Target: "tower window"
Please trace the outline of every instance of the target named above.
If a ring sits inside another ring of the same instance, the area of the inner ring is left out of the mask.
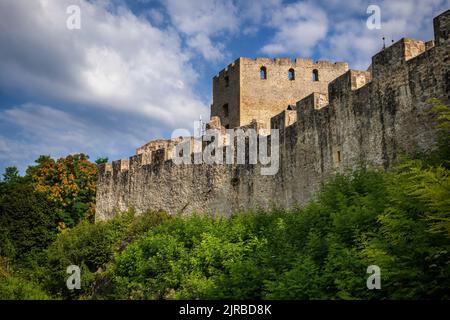
[[[229,85],[229,78],[227,75],[225,78],[225,86],[228,87]]]
[[[225,117],[228,117],[229,115],[229,109],[228,104],[224,104],[223,107],[223,113]]]
[[[294,69],[290,68],[292,69],[289,69],[288,74],[288,78],[290,81],[295,80],[295,73]]]
[[[319,73],[317,69],[314,69],[312,72],[312,81],[319,81]]]
[[[264,66],[260,68],[260,79],[263,80],[267,79],[267,71],[266,66],[265,68]]]

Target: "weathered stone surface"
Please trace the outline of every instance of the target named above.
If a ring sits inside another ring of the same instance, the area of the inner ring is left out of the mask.
[[[267,207],[273,204],[288,206],[302,204],[311,199],[324,180],[334,173],[366,163],[389,169],[402,153],[431,148],[435,141],[435,133],[426,102],[427,98],[437,98],[448,104],[450,100],[450,50],[449,46],[450,10],[434,19],[435,33],[435,45],[409,39],[403,39],[375,55],[368,71],[347,70],[345,65],[337,71],[335,65],[326,63],[321,67],[330,72],[327,83],[308,88],[296,106],[285,110],[292,101],[294,90],[288,90],[283,94],[284,84],[263,85],[259,83],[259,69],[261,64],[267,65],[268,79],[287,80],[287,71],[294,63],[288,59],[239,59],[214,78],[214,101],[211,127],[226,125],[264,128],[264,122],[268,119],[272,127],[280,129],[280,168],[276,175],[263,177],[260,173],[260,165],[175,165],[165,151],[158,151],[154,144],[138,150],[138,155],[131,157],[129,161],[118,161],[100,166],[98,181],[96,219],[103,220],[112,217],[117,209],[123,210],[133,206],[139,213],[149,208],[188,213],[194,210],[227,215],[234,211],[259,207]],[[296,67],[306,72],[296,71],[296,79],[306,82],[309,77],[308,72],[316,65],[310,60],[296,60]],[[224,119],[218,108],[228,98],[228,119]],[[219,90],[225,74],[229,77],[227,91]],[[154,155],[150,161],[142,159],[150,151]],[[172,147],[172,142],[167,142],[161,150]]]

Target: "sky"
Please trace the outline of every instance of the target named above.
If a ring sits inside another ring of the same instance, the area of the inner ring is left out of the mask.
[[[299,57],[317,60],[346,61],[352,69],[367,70],[372,56],[382,48],[384,35],[387,44],[405,37],[427,40],[433,39],[432,18],[450,8],[450,0],[388,0],[382,1],[344,0],[287,1],[277,0],[90,0],[0,0],[0,173],[8,166],[17,166],[22,172],[41,155],[49,155],[56,158],[75,153],[87,153],[92,161],[100,157],[107,157],[111,160],[125,159],[134,154],[136,148],[155,138],[169,138],[175,129],[193,130],[193,122],[201,116],[203,120],[209,119],[209,109],[212,102],[212,77],[238,57]],[[380,29],[368,28],[366,23],[374,11],[368,11],[369,4],[380,7]],[[67,9],[74,4],[79,8],[80,28],[68,28],[68,20],[72,21],[74,11]]]

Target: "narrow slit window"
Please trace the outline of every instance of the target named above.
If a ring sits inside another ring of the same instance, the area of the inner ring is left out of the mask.
[[[319,73],[317,69],[314,69],[312,72],[312,81],[319,81]]]
[[[260,68],[260,79],[263,80],[267,79],[267,71],[266,66],[265,68],[264,66]]]
[[[225,86],[228,87],[229,87],[229,78],[227,75],[225,78]]]
[[[337,160],[339,164],[341,161],[341,151],[337,151]]]
[[[292,69],[289,69],[288,74],[288,79],[291,81],[295,80],[295,73],[294,69],[290,68]]]
[[[223,107],[223,113],[225,117],[228,117],[229,115],[229,109],[228,104],[224,104]]]

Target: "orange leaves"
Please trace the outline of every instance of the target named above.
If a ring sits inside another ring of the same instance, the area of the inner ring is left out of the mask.
[[[87,210],[81,214],[86,217],[93,216],[95,209],[95,199],[97,172],[97,166],[89,161],[87,156],[83,154],[76,154],[54,160],[48,157],[42,157],[37,160],[38,165],[29,169],[30,174],[35,187],[36,192],[43,193],[60,209],[71,213],[78,210],[79,204],[84,203]],[[78,211],[76,215],[81,215]]]

